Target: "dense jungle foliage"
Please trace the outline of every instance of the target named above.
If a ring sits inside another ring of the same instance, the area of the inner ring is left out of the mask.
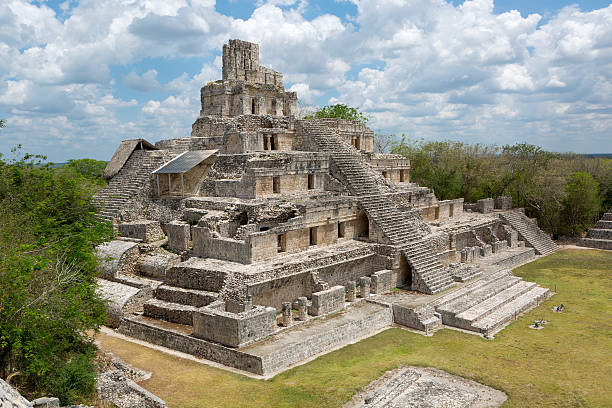
[[[465,198],[465,202],[473,202],[479,199],[507,195],[512,196],[514,206],[524,207],[528,215],[538,219],[540,227],[554,234],[576,237],[591,227],[601,214],[612,206],[612,159],[594,158],[572,153],[555,153],[546,151],[537,146],[523,143],[513,145],[497,146],[478,144],[473,145],[451,141],[435,141],[411,140],[404,138],[391,144],[390,152],[407,156],[411,162],[410,179],[418,184],[433,188],[439,200]]]
[[[59,397],[63,405],[76,403],[95,392],[95,369],[96,349],[92,337],[105,318],[105,303],[96,293],[97,261],[93,254],[94,246],[110,238],[113,232],[110,223],[101,223],[95,217],[95,209],[90,200],[93,192],[104,183],[101,176],[102,163],[87,159],[73,161],[59,168],[46,163],[43,156],[23,155],[16,149],[11,160],[0,155],[0,273],[0,377],[17,388],[29,398],[46,395]]]

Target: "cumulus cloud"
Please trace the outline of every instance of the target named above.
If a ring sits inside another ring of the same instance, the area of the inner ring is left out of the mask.
[[[160,85],[156,78],[157,74],[157,71],[152,69],[144,73],[140,76],[133,71],[132,71],[125,76],[123,78],[124,85],[128,88],[139,91],[144,92],[151,92],[149,91],[160,89]]]
[[[120,1],[64,2],[58,14],[44,3],[34,4],[24,0],[10,0],[0,5],[0,117],[7,118],[9,127],[3,130],[0,148],[4,151],[24,140],[36,149],[49,149],[61,157],[79,157],[95,151],[97,158],[108,158],[121,138],[142,136],[154,141],[162,138],[187,136],[200,108],[199,87],[221,76],[220,48],[231,37],[260,43],[261,64],[284,73],[285,87],[298,93],[301,102],[311,105],[340,102],[359,107],[371,117],[370,125],[377,131],[403,133],[419,137],[458,139],[499,143],[527,141],[555,150],[611,150],[612,110],[612,6],[584,13],[576,5],[548,15],[545,22],[539,14],[522,15],[516,10],[495,15],[493,0],[467,0],[456,6],[444,0],[353,0],[357,13],[345,19],[321,12],[322,6],[295,0],[259,0],[249,18],[240,19],[218,13],[213,0]],[[174,69],[170,77],[154,62],[161,60],[177,64],[190,60],[189,73]],[[122,74],[116,74],[116,66],[127,67]]]

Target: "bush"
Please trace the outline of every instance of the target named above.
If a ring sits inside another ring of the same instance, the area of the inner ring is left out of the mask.
[[[92,193],[89,182],[76,172],[57,170],[42,163],[44,157],[26,155],[8,162],[0,158],[0,264],[0,377],[5,378],[12,374],[29,398],[42,394],[56,394],[64,405],[91,391],[90,381],[93,371],[94,348],[91,335],[104,322],[105,304],[96,292],[97,262],[93,252],[95,246],[112,237],[112,225],[97,220],[91,198]],[[84,380],[69,379],[79,374]],[[80,375],[87,370],[91,373],[86,376]]]

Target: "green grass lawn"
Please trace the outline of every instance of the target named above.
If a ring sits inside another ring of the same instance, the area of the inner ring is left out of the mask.
[[[506,407],[612,407],[612,319],[611,294],[612,252],[589,250],[565,250],[514,270],[516,275],[556,290],[558,294],[514,322],[496,336],[492,341],[462,332],[444,329],[429,337],[394,328],[285,372],[267,381],[253,379],[173,356],[102,334],[98,337],[102,345],[134,366],[154,372],[152,378],[141,384],[167,402],[170,407],[339,407],[358,390],[385,372],[402,364],[435,367],[479,382],[501,390],[509,395]],[[527,327],[541,317],[549,322],[543,330],[532,330]],[[552,306],[564,302],[566,309],[565,313],[552,313]]]

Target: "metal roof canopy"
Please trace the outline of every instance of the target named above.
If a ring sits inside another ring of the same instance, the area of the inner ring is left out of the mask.
[[[187,151],[181,154],[151,173],[155,174],[184,174],[211,156],[217,153],[219,150],[198,150],[194,151]]]

